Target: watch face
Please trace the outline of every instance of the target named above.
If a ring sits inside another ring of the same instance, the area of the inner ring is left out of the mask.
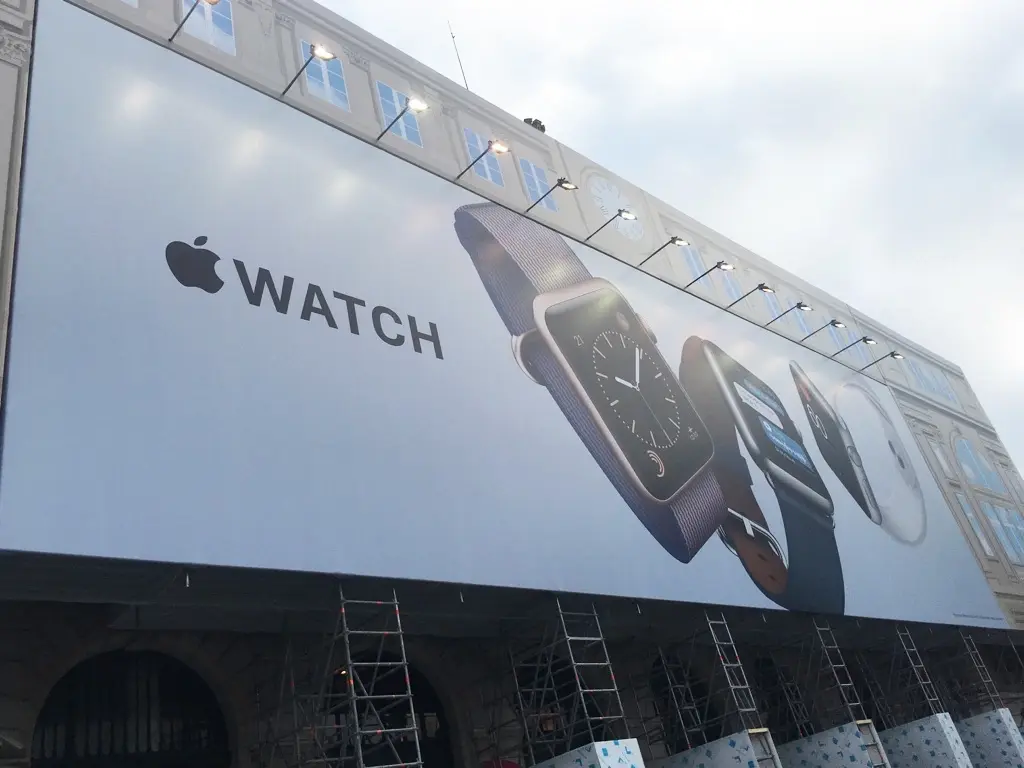
[[[903,442],[892,420],[879,400],[868,388],[855,381],[847,383],[840,388],[835,397],[836,411],[848,427],[853,439],[862,449],[861,458],[863,470],[868,478],[880,513],[880,524],[893,537],[907,544],[918,544],[925,538],[927,523],[925,506],[921,486],[910,454]]]
[[[758,464],[770,472],[773,464],[805,488],[824,500],[830,500],[830,496],[805,447],[801,436],[777,394],[765,383],[715,346],[709,343],[705,345],[717,369],[723,391],[733,410],[743,421],[740,432],[746,442],[753,440],[753,446],[748,444],[748,450],[759,457]]]
[[[657,501],[670,501],[712,457],[713,445],[709,434],[680,385],[640,320],[622,296],[608,284],[591,292],[548,306],[544,313],[544,324],[584,392],[642,488]]]
[[[850,438],[849,433],[823,395],[796,362],[790,362],[790,368],[813,435],[825,461],[864,512],[875,522],[880,522],[878,510],[871,487],[864,473],[862,460],[856,446]]]

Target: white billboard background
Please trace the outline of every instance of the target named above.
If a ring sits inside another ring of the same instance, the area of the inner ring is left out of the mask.
[[[479,198],[59,0],[41,0],[35,49],[0,482],[1,549],[401,577],[772,607],[716,536],[685,566],[671,557],[637,522],[544,389],[527,380],[510,355],[507,333],[453,229],[453,211]],[[809,436],[805,446],[832,495],[849,615],[1005,626],[1000,610],[887,390],[872,382],[910,453],[927,502],[928,530],[920,546],[902,545],[868,519],[834,475]],[[650,326],[670,367],[690,335],[708,337],[773,388],[806,435],[810,434],[788,364],[794,359],[826,394],[852,375],[844,368],[583,246],[572,246],[593,274],[615,283]],[[167,269],[165,246],[202,237],[221,258],[216,269],[226,286],[216,295],[179,285]],[[377,304],[436,327],[445,358],[382,342],[373,332],[369,312]],[[295,280],[288,313],[249,305],[232,260]],[[337,330],[319,315],[299,316],[308,283],[319,285],[330,302]],[[774,493],[752,465],[756,493],[773,532],[784,531]],[[345,303],[331,297],[334,291],[364,300],[358,336],[349,332]]]

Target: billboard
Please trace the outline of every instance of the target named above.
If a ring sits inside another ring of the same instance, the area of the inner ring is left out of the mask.
[[[999,609],[888,390],[867,378],[386,154],[63,2],[42,0],[35,52],[0,471],[0,549],[437,580],[930,621],[1005,625]]]

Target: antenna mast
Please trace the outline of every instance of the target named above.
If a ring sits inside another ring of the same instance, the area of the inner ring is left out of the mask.
[[[448,21],[449,30],[455,51],[457,59],[463,79],[465,88],[469,91],[468,81],[467,81],[465,72],[459,51],[457,45],[456,38],[451,26],[450,21]]]

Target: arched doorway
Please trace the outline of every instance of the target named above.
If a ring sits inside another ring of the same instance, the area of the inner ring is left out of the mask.
[[[388,654],[359,654],[353,658],[354,668],[359,678],[357,689],[365,696],[360,701],[360,728],[364,733],[362,745],[363,761],[368,766],[388,766],[416,762],[416,744],[412,736],[407,691],[411,692],[412,708],[415,713],[420,755],[424,768],[455,768],[450,725],[439,694],[423,674],[413,667]],[[335,677],[335,690],[339,693],[346,690],[348,684],[343,670]],[[376,728],[394,734],[388,739],[368,732]],[[348,716],[347,707],[336,714],[340,726]],[[354,758],[353,748],[350,744],[345,754],[348,759]],[[403,667],[408,673],[408,690],[403,673]]]
[[[33,733],[31,768],[228,768],[232,761],[224,718],[214,694],[196,672],[171,656],[149,651],[116,651],[94,656],[75,667],[58,682],[47,697]]]

